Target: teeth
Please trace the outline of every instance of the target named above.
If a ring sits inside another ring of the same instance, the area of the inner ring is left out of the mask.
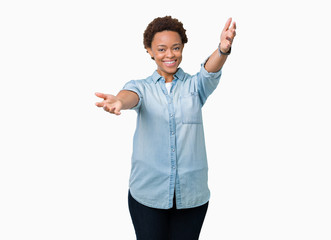
[[[172,61],[170,62],[166,62],[164,63],[171,64],[175,62],[176,61]]]

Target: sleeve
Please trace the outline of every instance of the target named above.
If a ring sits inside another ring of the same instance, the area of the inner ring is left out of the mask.
[[[131,109],[131,110],[135,110],[138,111],[141,105],[142,99],[143,98],[141,90],[139,89],[137,84],[135,80],[130,80],[132,81],[127,82],[124,86],[122,90],[126,90],[134,92],[139,96],[139,101],[137,105],[132,108]]]
[[[200,98],[202,105],[204,105],[207,99],[216,88],[219,82],[222,73],[222,69],[221,69],[217,72],[209,72],[204,68],[205,64],[209,58],[209,56],[201,65],[201,69],[197,76],[197,87]]]

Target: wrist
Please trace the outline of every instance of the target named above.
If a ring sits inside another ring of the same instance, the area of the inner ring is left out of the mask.
[[[223,50],[222,52],[221,47],[221,43],[219,43],[218,48],[218,50],[219,56],[223,55],[228,56],[226,55],[230,55],[231,51],[231,46],[227,51]]]

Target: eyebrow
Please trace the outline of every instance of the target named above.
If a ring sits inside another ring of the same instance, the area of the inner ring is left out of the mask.
[[[172,45],[172,47],[176,46],[180,45],[178,46],[182,45],[180,43],[176,43]],[[156,45],[159,47],[166,47],[168,46],[164,45],[160,44],[162,45]]]

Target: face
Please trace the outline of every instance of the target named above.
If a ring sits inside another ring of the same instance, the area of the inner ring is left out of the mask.
[[[182,43],[180,36],[177,32],[171,31],[163,31],[155,34],[150,48],[147,49],[148,53],[154,58],[158,68],[157,72],[167,80],[172,80],[173,76],[176,72],[182,59],[182,53],[184,45]]]

